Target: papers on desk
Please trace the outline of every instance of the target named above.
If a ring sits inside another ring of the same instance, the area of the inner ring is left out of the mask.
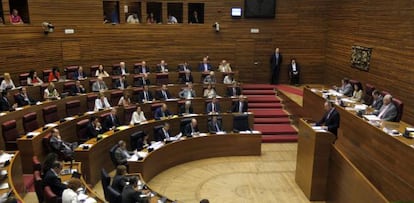
[[[4,113],[3,111],[1,114],[0,112],[0,116],[2,116],[6,115],[5,111]]]
[[[199,114],[183,114],[183,117],[190,117],[197,116]]]
[[[224,131],[220,131],[215,133],[218,135],[221,135],[228,134]]]
[[[156,142],[155,142],[150,145],[149,148],[153,148],[151,149],[156,150],[158,149],[164,145],[164,143],[160,141]]]
[[[125,126],[119,126],[115,129],[122,130],[120,131],[128,129],[131,127],[127,125],[123,125]]]
[[[53,123],[49,123],[44,126],[50,128],[52,127],[55,127],[59,124]]]
[[[362,110],[366,110],[368,106],[364,104],[356,104],[354,107],[354,109],[358,111]]]
[[[148,154],[148,152],[140,151],[135,153],[131,156],[131,157],[126,160],[129,161],[139,161],[137,160],[141,157],[145,158]]]
[[[8,174],[6,169],[4,169],[0,171],[0,175],[3,176],[7,175]]]
[[[328,132],[322,127],[324,126],[312,126],[312,129],[317,132]]]
[[[363,115],[363,118],[367,119],[369,121],[379,121],[382,120],[375,115]]]
[[[328,89],[328,94],[331,95],[339,97],[342,97],[343,95],[343,94],[339,92],[332,89],[330,89],[329,91]]]
[[[33,136],[34,137],[40,134],[40,132],[30,132],[26,134],[28,135],[26,136]]]
[[[86,114],[90,115],[96,113],[93,111],[90,111],[86,112]]]
[[[348,103],[355,103],[357,102],[351,99],[346,98],[342,98],[341,101]]]
[[[9,184],[6,182],[1,184],[0,185],[0,190],[7,189],[9,188]]]
[[[17,111],[22,110],[24,108],[22,107],[18,107],[14,109]]]
[[[66,121],[70,121],[75,119],[75,117],[66,117],[65,119]]]
[[[10,161],[10,159],[14,156],[13,154],[3,153],[0,157],[0,164],[3,165],[6,161]]]
[[[180,100],[176,98],[172,98],[170,99],[166,99],[166,101],[176,101]]]
[[[65,175],[74,174],[72,173],[77,172],[77,169],[64,169],[60,172],[61,175]]]
[[[199,133],[198,136],[202,137],[203,136],[207,136],[209,134],[205,133]]]
[[[252,131],[248,130],[246,131],[240,131],[239,134],[259,134],[262,132],[258,131],[254,131],[256,130]]]

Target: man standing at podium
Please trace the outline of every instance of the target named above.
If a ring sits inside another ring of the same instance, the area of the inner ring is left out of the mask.
[[[339,127],[340,120],[340,116],[338,112],[336,110],[333,103],[328,101],[327,100],[324,104],[324,108],[326,112],[323,117],[320,121],[315,124],[318,126],[323,126],[324,129],[336,135],[337,135],[337,130]]]

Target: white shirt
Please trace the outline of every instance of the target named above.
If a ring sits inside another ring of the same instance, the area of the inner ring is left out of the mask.
[[[233,81],[227,74],[224,78],[223,83],[226,84],[232,84],[233,82]]]
[[[139,122],[146,121],[145,115],[144,114],[142,110],[139,114],[137,111],[134,111],[131,118],[130,124],[141,123]]]
[[[97,110],[111,107],[106,97],[105,97],[102,103],[102,100],[99,98],[98,97],[95,101],[94,111],[99,111]]]
[[[78,203],[78,194],[74,191],[73,190],[68,188],[69,189],[65,189],[62,194],[62,203]]]
[[[173,24],[174,24],[178,23],[177,19],[173,16],[170,16],[169,20],[168,18],[168,23]]]
[[[56,89],[53,90],[53,92],[49,92],[49,90],[47,87],[44,91],[44,92],[46,96],[45,100],[46,99],[49,98],[54,98],[59,97],[59,95]]]
[[[296,63],[293,63],[292,66],[292,71],[295,72],[297,71],[296,67]]]
[[[15,87],[15,86],[12,80],[11,80],[8,82],[5,81],[7,80],[3,80],[1,83],[0,88],[2,90],[4,90],[8,88],[10,89],[14,89]]]
[[[138,18],[134,18],[134,16],[133,15],[129,15],[127,19],[127,23],[130,24],[139,24],[140,23]]]

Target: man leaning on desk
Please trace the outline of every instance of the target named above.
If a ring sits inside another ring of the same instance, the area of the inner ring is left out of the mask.
[[[322,118],[322,119],[315,124],[318,126],[323,126],[324,129],[336,135],[337,135],[337,130],[339,127],[340,120],[340,116],[338,112],[336,110],[333,103],[328,101],[327,100],[324,104],[324,108],[326,112]]]

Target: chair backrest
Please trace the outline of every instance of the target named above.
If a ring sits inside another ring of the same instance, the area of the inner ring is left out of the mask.
[[[135,111],[137,107],[134,105],[129,105],[131,106],[124,107],[124,124],[127,125],[130,123],[132,116],[133,112]]]
[[[110,186],[111,178],[108,174],[104,168],[102,168],[101,171],[101,181],[104,194],[105,200],[109,201],[108,188],[106,187]]]
[[[57,109],[57,107],[56,105],[52,105],[50,106],[45,107],[42,109],[43,113],[44,123],[51,123],[55,122],[59,120]]]
[[[79,142],[83,143],[84,142],[88,140],[87,129],[87,127],[89,123],[89,119],[84,119],[82,120],[78,122],[77,122],[76,126],[77,130],[77,136],[79,140]]]
[[[39,203],[44,201],[43,188],[43,181],[41,176],[41,172],[39,171],[34,171],[33,174],[34,182],[35,192]]]
[[[130,147],[132,151],[136,149],[137,149],[137,143],[139,139],[145,136],[145,133],[142,131],[138,131],[133,133],[130,135]]]
[[[91,77],[95,77],[96,70],[99,68],[99,65],[92,65],[90,68],[90,72],[89,76]]]
[[[74,79],[74,74],[77,70],[78,72],[79,66],[75,65],[71,66],[66,67],[64,71],[66,72],[66,78],[71,80]]]
[[[116,159],[115,157],[115,153],[116,149],[120,146],[117,144],[112,147],[111,148],[109,152],[111,160],[112,161],[114,166],[117,167],[118,164]]]
[[[134,66],[134,73],[137,74],[139,73],[139,69],[142,65],[142,63],[135,63]]]
[[[47,70],[43,70],[42,73],[43,78],[42,78],[45,83],[49,81],[49,74],[53,71],[50,69],[45,69]]]
[[[50,145],[50,143],[51,133],[49,133],[45,135],[42,139],[42,144],[45,150],[46,150],[46,154],[51,152],[53,151]]]
[[[64,82],[63,88],[63,92],[67,93],[71,93],[72,89],[75,85],[75,82],[66,82],[65,84]]]
[[[58,197],[52,190],[50,186],[44,186],[43,193],[45,202],[48,203],[56,203],[61,202],[61,198]],[[60,202],[59,200],[60,198]]]
[[[119,63],[117,64],[113,64],[112,67],[112,75],[120,75],[121,74],[120,71],[121,73],[120,68],[120,64]]]
[[[39,125],[37,120],[37,116],[36,112],[32,112],[25,114],[23,117],[23,125],[25,132],[26,133],[31,132],[39,128]]]
[[[109,201],[108,199],[109,203],[118,203],[122,202],[122,197],[120,193],[110,186],[107,186],[108,195]]]
[[[235,115],[233,119],[233,129],[236,131],[243,131],[250,130],[248,119],[248,115],[244,114],[240,114],[242,115]]]
[[[120,98],[123,96],[123,91],[121,90],[114,90],[116,91],[112,91],[110,95],[110,98],[111,106],[117,106]]]
[[[371,105],[373,100],[372,93],[375,89],[376,88],[372,85],[368,83],[365,86],[365,91],[364,100],[365,104],[370,105]]]
[[[97,95],[95,94],[88,94],[87,97],[87,103],[88,111],[93,111],[94,109],[95,101],[97,97]]]
[[[156,137],[155,137],[161,129],[162,127],[163,129],[163,125],[156,125],[158,126],[154,126],[153,130],[154,140],[156,140]]]
[[[19,134],[17,129],[16,126],[16,120],[11,120],[4,122],[2,125],[2,133],[4,141],[6,145],[6,150],[17,150],[17,138],[19,138]]]
[[[80,111],[80,100],[74,100],[66,102],[66,115],[68,116],[72,116],[77,115]]]
[[[29,73],[23,73],[19,75],[19,79],[21,87],[22,86],[27,86],[27,79],[29,75]]]
[[[393,98],[393,100],[392,100],[397,109],[397,115],[394,121],[397,122],[399,122],[401,119],[403,114],[403,110],[404,104],[401,100]]]
[[[39,161],[37,156],[33,156],[32,159],[33,172],[34,171],[41,171],[42,169],[40,161]]]
[[[186,125],[191,122],[192,118],[185,118],[181,120],[180,125],[180,132],[184,134],[184,130]]]

